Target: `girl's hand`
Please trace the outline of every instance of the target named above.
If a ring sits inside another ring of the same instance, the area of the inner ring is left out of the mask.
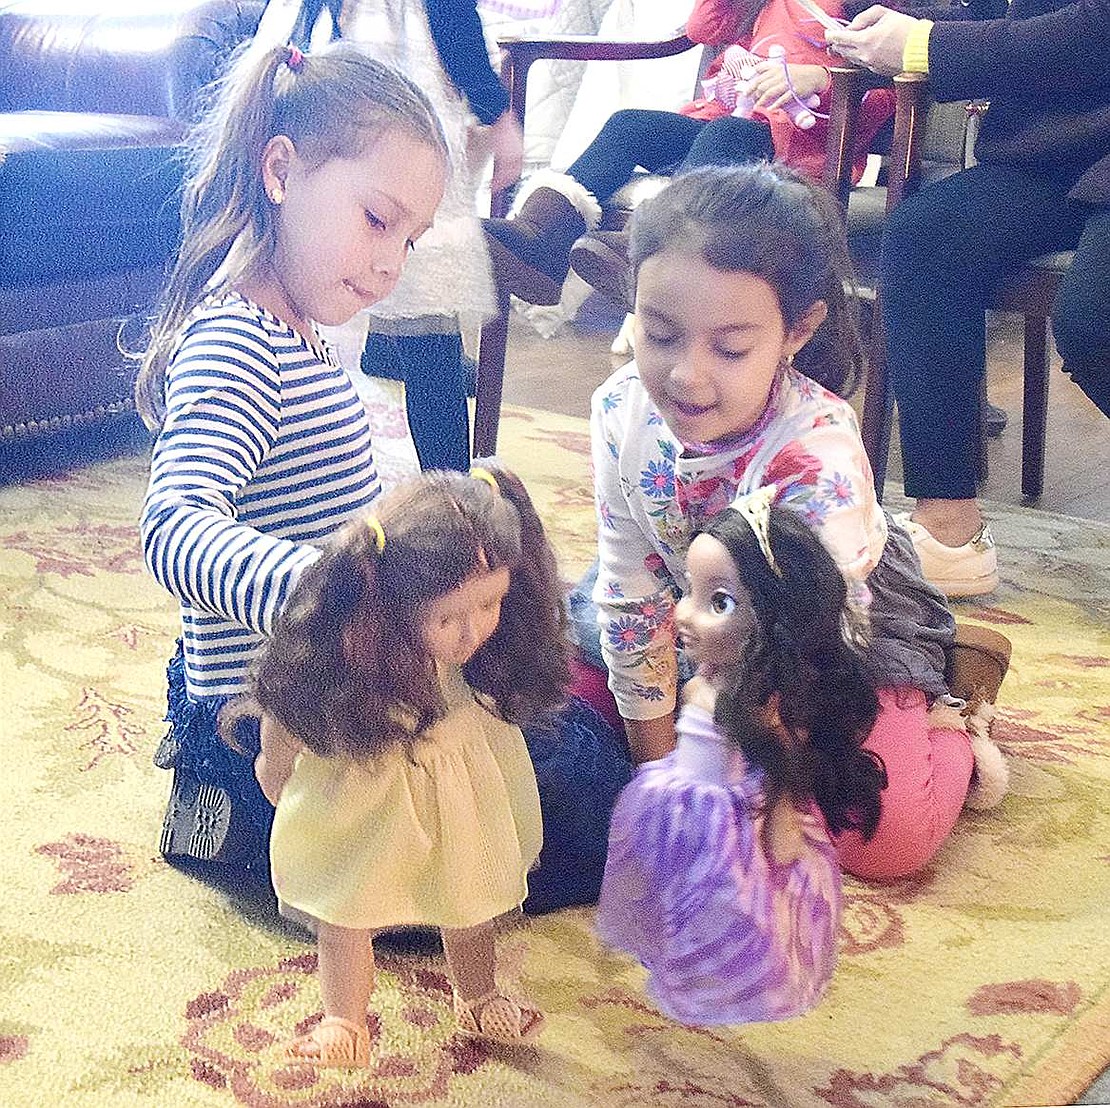
[[[805,64],[789,64],[784,67],[782,60],[771,58],[760,61],[747,84],[747,93],[754,99],[756,108],[766,112],[784,108],[796,97],[803,102],[812,95],[822,93],[828,88],[831,78],[828,70],[824,66]]]
[[[893,11],[880,5],[872,5],[857,15],[847,27],[826,29],[825,36],[827,43],[835,52],[853,63],[863,66],[877,73],[892,76],[901,72],[905,44],[911,30],[920,20],[900,12]]]
[[[683,698],[685,703],[695,705],[712,714],[715,709],[717,694],[716,690],[702,677],[695,674],[683,687]]]
[[[788,800],[780,800],[766,817],[766,843],[773,862],[779,865],[788,865],[798,860],[807,852],[808,846],[802,824],[802,816]]]
[[[523,159],[524,141],[521,126],[514,112],[509,108],[493,123],[489,126],[489,137],[493,158],[491,192],[495,194],[505,189],[519,179],[523,168]]]
[[[303,748],[303,744],[297,739],[272,716],[263,713],[260,726],[260,752],[255,759],[254,771],[260,787],[267,800],[276,807],[282,791],[291,774],[296,756]]]
[[[625,720],[625,731],[634,765],[638,765],[661,758],[674,749],[677,741],[673,713],[651,720]]]

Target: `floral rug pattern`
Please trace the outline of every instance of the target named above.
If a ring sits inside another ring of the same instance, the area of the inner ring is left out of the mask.
[[[442,959],[427,955],[385,955],[372,1005],[373,1064],[363,1073],[318,1072],[281,1061],[282,1041],[320,1017],[314,949],[294,935],[244,916],[221,893],[168,867],[155,850],[169,778],[150,763],[162,731],[164,666],[176,633],[176,609],[142,568],[134,525],[145,484],[145,460],[126,458],[0,491],[0,685],[6,692],[3,718],[5,894],[0,918],[0,1102],[4,1105],[375,1108],[405,1105],[715,1108],[853,1108],[1059,1104],[1075,1099],[1110,1057],[1110,526],[997,505],[990,509],[1005,579],[988,604],[960,604],[961,617],[1002,628],[1014,641],[1014,662],[1002,693],[996,736],[1012,760],[1012,792],[994,812],[968,813],[935,862],[914,878],[881,887],[848,880],[840,964],[828,996],[812,1014],[780,1024],[709,1030],[682,1028],[661,1017],[643,996],[641,969],[595,940],[589,908],[508,922],[501,937],[503,970],[547,1011],[549,1025],[535,1046],[519,1050],[483,1046],[456,1033]],[[525,478],[547,521],[570,581],[589,563],[594,529],[584,421],[510,408],[501,421],[502,458]]]

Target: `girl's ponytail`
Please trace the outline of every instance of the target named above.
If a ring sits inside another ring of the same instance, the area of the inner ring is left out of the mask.
[[[186,183],[181,200],[181,243],[144,353],[135,386],[136,407],[149,428],[158,429],[165,412],[165,371],[182,322],[204,296],[220,268],[227,262],[224,284],[249,269],[269,251],[273,220],[263,189],[259,168],[262,152],[273,132],[275,84],[280,83],[282,68],[290,73],[286,46],[271,48],[252,62],[241,54],[215,89],[211,109],[193,128],[185,146]],[[234,245],[237,256],[232,261],[227,258]]]

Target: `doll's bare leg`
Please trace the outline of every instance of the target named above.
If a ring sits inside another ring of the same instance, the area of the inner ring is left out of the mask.
[[[470,928],[458,929],[441,928],[442,938],[449,971],[456,990],[466,1002],[493,992],[495,985],[495,945],[493,925],[490,921]]]
[[[495,980],[495,941],[492,921],[469,928],[441,930],[450,975],[454,984],[454,1008],[461,1030],[472,1035],[498,1042],[514,1044],[530,1040],[536,1036],[545,1022],[542,1012],[530,1005],[512,1000],[498,993]]]
[[[323,1066],[366,1066],[369,1061],[369,1035],[367,1027],[367,1006],[374,982],[374,965],[371,931],[339,927],[319,920],[317,932],[319,982],[325,1017],[312,1031],[288,1044],[287,1053],[291,1058]]]

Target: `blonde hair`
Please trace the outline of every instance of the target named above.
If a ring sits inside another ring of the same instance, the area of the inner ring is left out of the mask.
[[[265,262],[274,247],[274,215],[263,189],[261,162],[266,145],[275,135],[286,135],[309,165],[318,166],[335,157],[356,157],[387,130],[400,129],[433,147],[448,161],[448,147],[437,115],[423,92],[403,75],[349,45],[337,43],[301,58],[279,45],[259,55],[244,48],[213,91],[210,109],[193,129],[185,145],[186,173],[181,205],[182,241],[150,333],[135,387],[136,407],[149,427],[156,430],[163,420],[165,372],[182,323],[207,293],[224,289]],[[222,266],[219,283],[209,288]]]

